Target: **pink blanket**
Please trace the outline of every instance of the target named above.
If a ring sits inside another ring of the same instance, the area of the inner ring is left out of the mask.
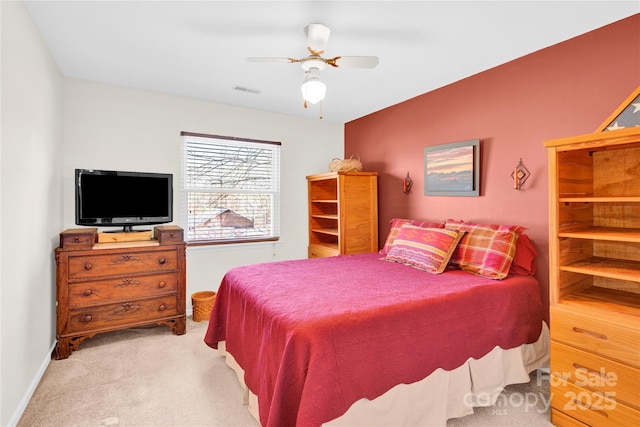
[[[423,379],[438,368],[452,370],[471,358],[480,358],[497,346],[507,349],[535,341],[540,334],[543,316],[538,282],[531,276],[511,276],[499,282],[456,270],[434,275],[407,266],[380,260],[378,253],[267,263],[234,268],[226,274],[220,286],[205,338],[206,344],[216,349],[218,341],[226,341],[226,348],[245,371],[245,383],[258,397],[262,426],[318,426],[343,414],[353,403],[362,398],[374,399],[400,383],[412,383]]]

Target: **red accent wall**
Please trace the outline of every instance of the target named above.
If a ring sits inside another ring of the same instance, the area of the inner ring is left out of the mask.
[[[594,132],[604,121],[640,84],[640,13],[628,18],[550,47],[345,124],[345,157],[360,156],[365,170],[379,172],[379,218],[380,246],[384,243],[391,219],[395,217],[443,220],[449,218],[481,222],[524,225],[539,253],[537,276],[541,283],[544,301],[548,306],[548,200],[547,153],[543,145],[544,140]],[[423,196],[423,147],[467,140],[481,139],[481,197],[467,197]],[[510,175],[520,158],[532,174],[521,191],[514,190]],[[403,194],[402,181],[408,171],[415,183],[410,194]]]

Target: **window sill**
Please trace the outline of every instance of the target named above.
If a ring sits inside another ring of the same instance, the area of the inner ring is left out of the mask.
[[[272,240],[259,240],[235,241],[203,243],[187,243],[187,252],[208,252],[231,251],[245,250],[249,248],[258,248],[263,247],[265,248],[284,245],[281,239],[274,239]]]

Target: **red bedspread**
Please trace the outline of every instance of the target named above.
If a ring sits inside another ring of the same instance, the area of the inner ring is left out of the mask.
[[[226,348],[245,371],[245,383],[258,397],[262,426],[318,426],[343,414],[355,402],[363,397],[374,399],[399,383],[411,383],[421,380],[438,368],[453,370],[471,357],[480,358],[497,346],[506,349],[535,341],[540,334],[543,316],[538,282],[532,276],[511,276],[499,282],[456,270],[434,275],[407,266],[380,260],[378,253],[267,263],[234,268],[226,274],[220,286],[205,338],[207,344],[216,349],[218,341],[226,341]]]

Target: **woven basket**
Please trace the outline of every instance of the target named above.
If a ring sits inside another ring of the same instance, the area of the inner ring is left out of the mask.
[[[211,311],[215,301],[216,292],[210,291],[201,291],[192,294],[193,317],[193,321],[199,322],[202,321],[209,321]]]
[[[359,158],[355,159],[352,157],[348,159],[339,159],[337,158],[333,159],[329,166],[329,172],[359,172],[363,170],[362,164]]]

